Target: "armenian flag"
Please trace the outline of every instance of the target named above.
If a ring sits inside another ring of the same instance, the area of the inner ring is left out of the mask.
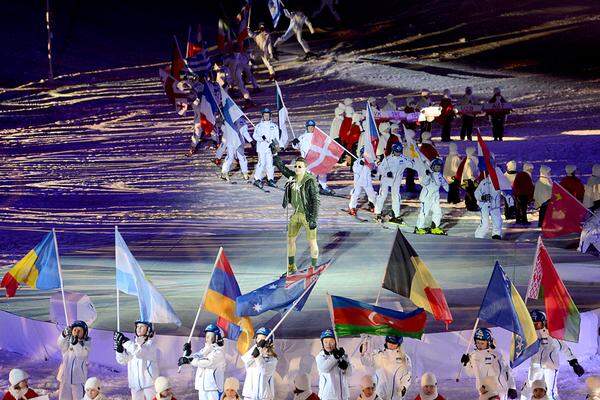
[[[403,312],[376,306],[366,303],[338,296],[329,295],[329,303],[332,322],[335,331],[338,336],[347,336],[361,334],[362,333],[381,336],[390,335],[409,337],[420,339],[423,333],[426,320],[426,313],[421,307],[411,312]]]
[[[442,289],[406,238],[398,228],[393,247],[388,262],[382,287],[400,295],[409,298],[416,305],[433,314],[436,320],[443,321],[447,324],[451,323],[453,319]]]
[[[220,321],[225,321],[229,323],[229,327],[226,327],[230,339],[237,340],[237,345],[238,351],[242,354],[246,352],[250,347],[254,334],[254,329],[250,318],[246,317],[240,317],[236,315],[236,298],[242,295],[232,268],[224,252],[223,248],[220,248],[215,263],[209,284],[204,296],[202,308],[218,316]]]
[[[0,283],[0,287],[6,289],[6,297],[14,297],[19,284],[25,284],[34,289],[47,290],[61,288],[61,283],[58,262],[58,255],[55,244],[55,236],[54,231],[48,233],[38,245],[30,251],[6,273]]]

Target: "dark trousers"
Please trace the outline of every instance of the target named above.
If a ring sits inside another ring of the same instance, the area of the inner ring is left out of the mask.
[[[545,201],[540,207],[539,212],[539,216],[538,227],[542,227],[543,222],[547,208],[548,204],[548,201]]]
[[[406,191],[411,192],[415,192],[416,190],[415,179],[416,171],[412,169],[408,168],[405,169],[406,185]]]
[[[449,119],[445,120],[442,126],[441,136],[441,140],[445,142],[447,142],[451,140],[451,136],[452,118],[447,118]]]
[[[421,136],[423,132],[431,132],[432,130],[432,122],[425,121],[421,121],[423,122],[420,122],[420,134]],[[420,141],[420,138],[419,139]]]
[[[465,197],[465,204],[468,211],[479,211],[479,207],[477,203],[477,200],[475,196],[475,192],[476,188],[473,181],[471,180],[467,180],[466,185],[465,192],[466,190]]]
[[[502,117],[493,117],[491,118],[492,130],[494,140],[498,140],[502,141],[503,139],[504,130],[505,116],[500,116]]]
[[[447,197],[447,202],[451,204],[457,204],[461,202],[460,193],[459,188],[460,190],[460,186],[458,181],[457,180],[453,180],[449,185],[449,189]]]
[[[462,123],[460,135],[461,140],[465,140],[465,136],[470,142],[472,139],[472,134],[474,121],[474,117],[469,115],[463,115],[462,118]]]
[[[515,198],[516,214],[516,222],[526,224],[528,223],[527,218],[527,210],[529,202],[529,197],[526,195],[520,195]]]

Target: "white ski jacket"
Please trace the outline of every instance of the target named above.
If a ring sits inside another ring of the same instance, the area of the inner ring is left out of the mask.
[[[155,379],[160,375],[158,364],[158,351],[151,338],[144,342],[142,337],[128,341],[123,344],[124,349],[124,353],[116,353],[116,359],[119,364],[123,365],[127,365],[128,375],[128,387],[136,391],[153,387]]]
[[[352,372],[352,367],[346,354],[342,358],[348,362],[348,367],[344,372],[338,365],[338,361],[332,354],[325,354],[325,350],[322,350],[316,357],[316,362],[319,375],[319,388],[318,395],[321,400],[348,400],[349,396],[348,377]]]

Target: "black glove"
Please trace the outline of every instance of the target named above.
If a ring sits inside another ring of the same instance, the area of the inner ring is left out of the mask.
[[[190,341],[183,344],[183,352],[186,357],[191,355],[192,350]]]
[[[65,327],[62,332],[63,333],[61,333],[64,338],[66,338],[66,337],[71,335],[71,328],[69,327]]]
[[[426,175],[431,175],[431,171],[429,170],[427,170],[425,171]]]
[[[294,138],[291,143],[293,144],[291,145],[297,145],[299,144],[299,140],[298,138]]]
[[[262,339],[258,342],[257,347],[262,348],[264,348],[265,347],[267,342],[266,341],[265,339]]]
[[[115,342],[113,349],[118,353],[122,353],[124,352],[124,348],[122,344],[120,343]]]
[[[309,229],[312,230],[316,229],[317,227],[317,223],[314,221],[309,221]]]
[[[272,154],[275,155],[278,153],[278,149],[276,144],[273,141],[269,146],[270,149]]]
[[[342,359],[338,361],[338,365],[340,369],[345,370],[347,369],[349,365],[347,361],[343,359]]]
[[[491,195],[489,194],[484,194],[483,196],[482,194],[481,200],[485,202],[487,202],[491,201]]]
[[[364,163],[365,165],[364,160],[360,160],[359,163],[360,165],[364,165]]]
[[[390,170],[389,173],[388,171],[386,175],[387,177],[388,178],[393,178],[393,174]]]
[[[266,136],[264,135],[262,135],[262,140],[265,141],[266,141]]]
[[[178,361],[178,366],[181,367],[181,366],[186,364],[190,364],[192,359],[188,357],[180,357]]]
[[[115,332],[113,338],[115,342],[121,344],[121,345],[126,342],[130,340],[120,332]]]
[[[517,393],[516,389],[512,388],[509,388],[507,394],[509,399],[517,399],[518,396]]]
[[[76,336],[71,336],[70,338],[70,342],[72,345],[76,345],[79,341],[79,338]]]
[[[260,352],[258,348],[259,347],[255,347],[252,353],[252,355],[255,359],[256,358],[259,356]]]
[[[463,354],[460,361],[465,367],[469,362],[470,360],[470,358],[468,354]]]
[[[404,397],[406,393],[406,387],[402,387],[401,393],[402,397]]]
[[[578,362],[577,359],[574,359],[569,361],[570,366],[572,367],[575,374],[580,377],[586,372],[584,370]]]

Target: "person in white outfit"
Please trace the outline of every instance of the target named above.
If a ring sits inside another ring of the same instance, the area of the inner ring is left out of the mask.
[[[317,123],[311,119],[306,121],[305,126],[306,131],[297,138],[293,139],[291,143],[293,148],[298,150],[303,158],[305,158],[311,147],[312,136]],[[328,195],[332,195],[334,194],[333,190],[329,189],[327,185],[327,174],[323,174],[319,175],[316,175],[319,186],[319,190],[320,194]]]
[[[268,328],[262,327],[257,330],[255,336],[255,344],[241,357],[246,369],[246,375],[243,386],[242,395],[245,400],[273,400],[275,395],[275,373],[278,359],[276,354],[273,349],[273,342],[272,337],[267,340],[267,338],[271,332]]]
[[[88,335],[88,327],[86,322],[77,320],[63,330],[57,339],[57,343],[62,355],[62,361],[58,371],[57,378],[59,382],[59,392],[58,396],[59,400],[79,400],[83,398],[84,394],[84,384],[87,379],[88,367],[88,358],[91,347],[91,340]]]
[[[421,191],[419,197],[420,203],[420,208],[414,233],[421,235],[427,233],[438,235],[444,235],[445,231],[440,227],[442,215],[442,210],[440,204],[440,188],[443,188],[448,193],[449,187],[448,183],[442,174],[443,162],[440,158],[435,158],[430,162],[430,166],[427,166],[426,162],[422,159],[415,163],[420,178],[421,176]],[[434,227],[428,226],[425,222],[430,215]]]
[[[480,223],[475,232],[475,238],[485,238],[488,233],[490,226],[490,218],[492,223],[492,239],[502,239],[502,226],[503,222],[502,217],[502,196],[500,191],[495,189],[489,176],[481,181],[475,191],[475,195],[480,211]]]
[[[102,393],[101,388],[101,381],[96,377],[91,377],[86,380],[84,388],[85,390],[85,395],[82,400],[107,400],[106,396]]]
[[[514,379],[512,371],[503,358],[500,352],[496,351],[493,338],[490,330],[486,328],[478,328],[475,333],[474,339],[476,350],[468,354],[463,354],[461,361],[468,375],[474,377],[476,381],[476,388],[479,389],[486,378],[490,378],[499,386],[501,400],[518,398]]]
[[[375,388],[376,386],[371,375],[364,375],[361,379],[361,383],[360,387],[361,391],[360,395],[357,398],[357,400],[381,400],[381,398],[376,392]]]
[[[257,32],[253,32],[252,30],[248,30],[249,37],[253,39],[259,52],[259,55],[263,63],[267,69],[271,79],[275,79],[275,71],[270,62],[271,59],[274,58],[273,51],[273,47],[271,35],[267,29],[264,23],[260,23],[259,27]]]
[[[236,378],[232,377],[228,377],[224,382],[224,392],[222,395],[220,400],[240,400],[241,396],[237,393],[240,387],[240,382]]]
[[[583,204],[588,208],[592,208],[594,211],[600,208],[600,164],[594,164],[592,168],[592,175],[588,179],[585,185],[585,188]]]
[[[252,104],[250,93],[245,85],[244,73],[252,85],[253,91],[259,90],[259,86],[252,72],[250,65],[248,56],[245,51],[234,52],[232,60],[230,64],[230,68],[232,75],[233,84],[238,88],[243,97],[245,102],[245,106],[251,106]]]
[[[160,376],[155,379],[154,385],[154,389],[156,393],[155,400],[172,400],[174,399],[171,382],[165,376]]]
[[[403,147],[401,143],[394,143],[392,147],[392,154],[384,158],[378,167],[378,173],[380,181],[380,186],[375,205],[375,217],[377,221],[382,221],[381,213],[389,192],[391,191],[392,203],[392,209],[393,215],[389,222],[401,224],[402,220],[400,217],[400,209],[401,201],[400,188],[402,181],[404,172],[406,168],[414,168],[414,162],[407,157],[403,155]]]
[[[348,378],[352,372],[352,366],[348,356],[343,348],[337,346],[334,332],[330,328],[321,333],[320,337],[322,349],[316,357],[317,368],[319,375],[319,387],[318,396],[320,400],[348,400],[349,394]]]
[[[341,22],[341,19],[334,7],[334,4],[338,4],[339,0],[321,0],[319,9],[315,11],[312,15],[312,18],[314,18],[322,12],[325,8],[326,7],[338,23]]]
[[[411,383],[412,375],[412,363],[410,358],[405,352],[402,346],[403,338],[398,336],[386,336],[384,347],[380,349],[372,349],[371,341],[371,337],[367,336],[360,346],[361,361],[364,366],[375,370],[375,374],[376,394],[383,400],[400,400],[404,399]]]
[[[521,392],[521,400],[529,400],[531,396],[535,381],[541,380],[545,383],[547,394],[549,400],[560,400],[558,393],[558,374],[560,365],[561,353],[565,356],[569,364],[577,376],[582,376],[585,371],[580,365],[570,349],[564,341],[551,337],[547,328],[547,321],[546,314],[539,310],[535,309],[530,312],[536,331],[540,347],[537,353],[530,358],[530,366],[528,375]]]
[[[273,155],[270,147],[271,143],[279,144],[279,127],[271,121],[271,110],[265,107],[262,111],[262,120],[255,126],[253,138],[256,142],[256,151],[258,155],[258,160],[254,174],[254,185],[261,188],[263,187],[262,179],[265,173],[270,187],[275,187],[274,174]]]
[[[394,98],[393,94],[387,94],[385,98],[386,100],[386,104],[380,109],[383,111],[395,111],[397,110],[397,106],[394,100]]]
[[[534,199],[535,207],[539,209],[539,219],[538,226],[541,227],[545,214],[548,203],[551,198],[552,191],[552,187],[553,183],[551,177],[551,168],[543,164],[540,168],[540,173],[539,180],[535,183],[534,190]]]
[[[446,157],[443,170],[443,174],[446,179],[449,183],[449,190],[447,199],[448,203],[452,204],[456,204],[460,203],[460,182],[456,179],[456,175],[461,162],[460,156],[459,156],[456,143],[450,143],[449,146],[448,156]]]
[[[154,396],[154,381],[159,377],[158,356],[158,350],[152,339],[154,332],[153,324],[149,322],[139,320],[135,322],[135,340],[130,340],[122,332],[114,332],[114,348],[116,352],[116,361],[121,365],[127,365],[128,383],[131,392],[132,400],[152,400]]]
[[[531,388],[532,386],[532,392],[531,397],[527,398],[527,400],[550,400],[550,399],[547,394],[547,386],[545,381],[543,380],[537,380],[532,383]],[[523,399],[523,396],[520,397]]]
[[[381,122],[378,127],[379,134],[379,138],[376,151],[376,155],[379,161],[383,160],[388,141],[390,138],[391,127],[390,123],[386,122]]]
[[[364,157],[364,147],[361,147],[359,154],[359,160],[356,160],[353,165],[353,187],[349,204],[349,213],[355,217],[357,210],[358,200],[364,190],[367,195],[370,209],[374,210],[374,204],[376,201],[377,195],[373,187],[372,183],[371,168]]]
[[[274,47],[277,47],[281,44],[288,40],[294,33],[298,42],[301,46],[305,54],[308,56],[313,54],[310,50],[307,44],[302,37],[302,31],[305,24],[306,24],[311,34],[314,34],[314,30],[312,25],[304,13],[300,11],[293,11],[291,12],[284,8],[284,13],[286,17],[290,19],[290,23],[285,33],[275,41]]]
[[[333,140],[339,140],[339,135],[341,126],[344,119],[344,113],[345,107],[338,105],[334,111],[334,117],[331,124],[330,128],[329,135]]]
[[[235,159],[237,159],[241,169],[244,180],[249,181],[248,164],[244,149],[245,144],[246,142],[251,143],[253,140],[248,131],[248,126],[243,118],[239,118],[235,123],[237,126],[237,132],[240,142],[239,146],[235,146],[235,144],[223,143],[226,149],[226,156],[221,169],[221,178],[229,182],[229,172]]]
[[[586,399],[589,400],[600,400],[600,376],[591,376],[586,379],[586,385],[588,394],[587,395]]]
[[[198,392],[199,400],[219,400],[220,393],[223,393],[224,376],[226,365],[225,354],[223,348],[224,343],[221,331],[215,324],[209,324],[205,329],[205,344],[203,349],[192,354],[190,341],[184,344],[184,355],[178,359],[178,367],[189,364],[197,368],[195,378],[195,388]]]

